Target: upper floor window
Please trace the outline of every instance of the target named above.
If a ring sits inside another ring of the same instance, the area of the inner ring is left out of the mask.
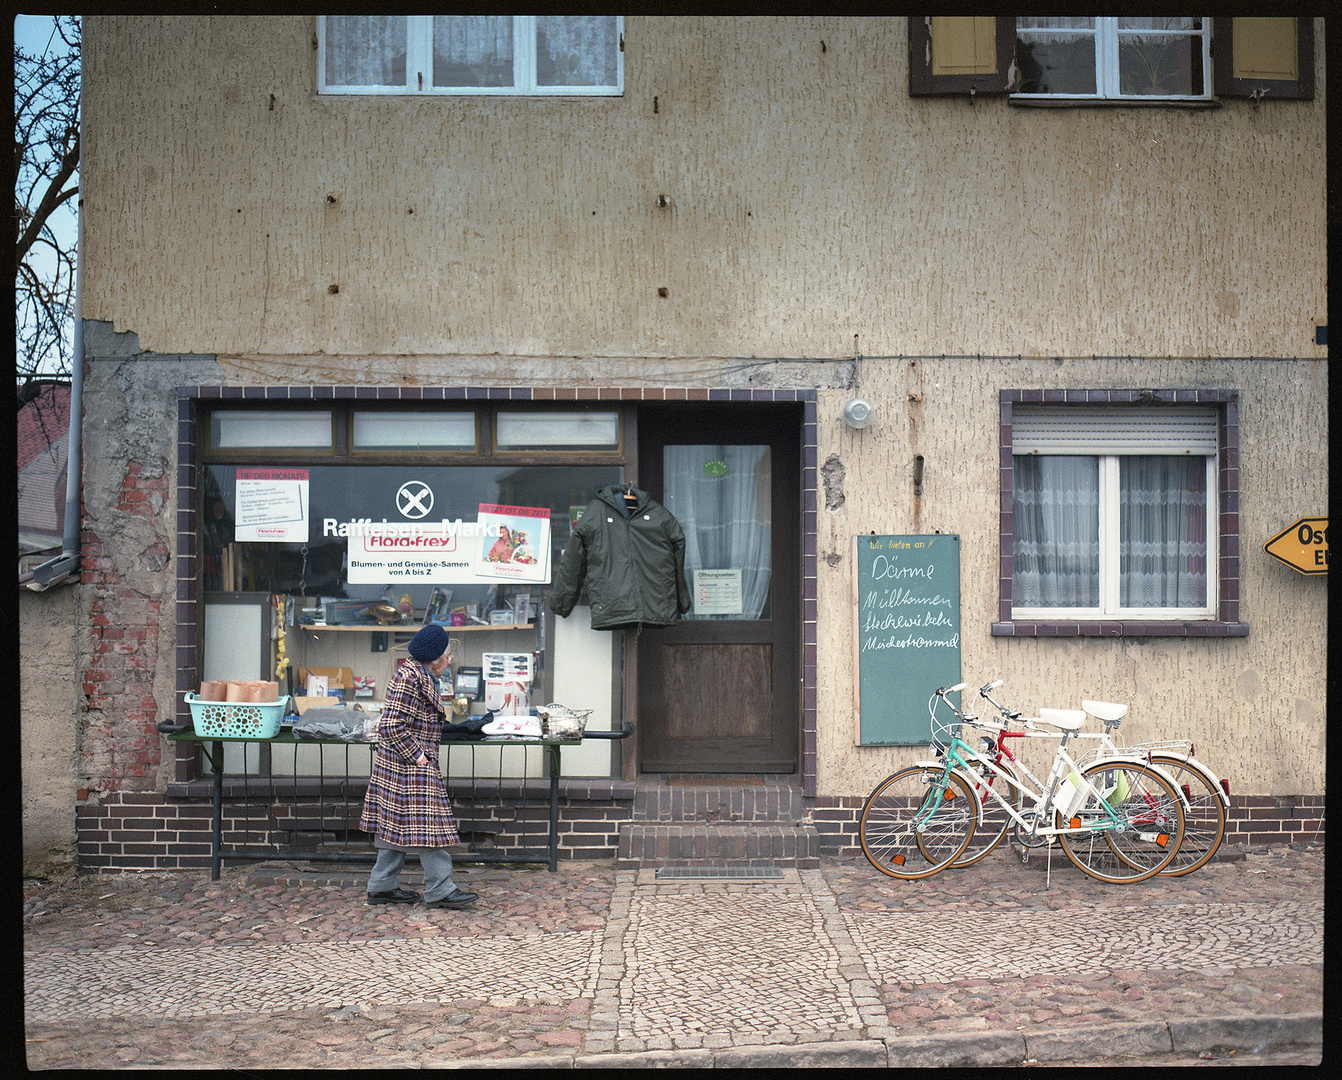
[[[1028,17],[1016,19],[1016,51],[1017,79],[1013,96],[1118,99],[1141,98],[1210,98],[1210,19],[1191,17]]]
[[[318,18],[318,90],[325,94],[577,95],[620,95],[623,88],[623,47],[622,18],[615,16],[327,16]]]
[[[909,89],[912,96],[961,95],[973,98],[1001,96],[1020,106],[1211,106],[1221,100],[1250,99],[1258,103],[1314,98],[1314,19],[1307,17],[1084,17],[914,16],[909,18]]]

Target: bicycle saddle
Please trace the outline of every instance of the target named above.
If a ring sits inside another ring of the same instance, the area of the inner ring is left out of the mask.
[[[1082,707],[1085,712],[1103,721],[1119,721],[1125,716],[1129,708],[1128,704],[1121,704],[1087,700],[1083,700]]]
[[[1044,723],[1064,730],[1076,732],[1084,725],[1086,718],[1086,713],[1079,710],[1065,710],[1041,708],[1039,712],[1039,720]]]

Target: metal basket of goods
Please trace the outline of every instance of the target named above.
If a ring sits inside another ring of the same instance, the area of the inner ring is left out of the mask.
[[[264,688],[275,684],[256,684],[257,690],[250,690],[251,684],[236,684],[231,684],[226,695],[213,694],[209,696],[225,696],[233,700],[209,700],[189,691],[183,696],[192,713],[193,728],[198,736],[210,738],[238,738],[269,739],[278,735],[288,702],[288,694],[276,700],[274,691],[267,693]],[[271,700],[244,700],[249,696],[269,696]]]
[[[543,738],[576,741],[583,738],[587,722],[593,709],[575,710],[556,703],[537,707],[535,711],[541,722]]]

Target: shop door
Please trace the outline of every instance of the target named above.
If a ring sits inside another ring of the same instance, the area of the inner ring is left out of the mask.
[[[644,407],[639,414],[639,483],[676,516],[687,536],[687,574],[696,606],[671,627],[641,631],[637,639],[639,760],[643,772],[730,773],[793,773],[797,767],[800,641],[800,527],[799,414],[788,407],[727,405],[671,408]]]

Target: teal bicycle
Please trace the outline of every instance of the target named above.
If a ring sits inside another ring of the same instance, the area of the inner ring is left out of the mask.
[[[1184,801],[1173,780],[1160,769],[1136,757],[1120,755],[1081,765],[1066,750],[1084,722],[1085,712],[1047,709],[1018,736],[1059,740],[1047,778],[1033,785],[978,751],[961,737],[962,725],[1001,732],[1007,725],[962,713],[946,696],[966,689],[963,683],[936,690],[928,700],[935,760],[921,760],[883,780],[866,799],[858,822],[861,846],[870,863],[887,876],[904,879],[925,878],[959,861],[973,841],[975,831],[990,800],[1015,823],[1018,838],[1024,846],[1059,844],[1070,861],[1090,876],[1108,883],[1130,883],[1153,877],[1170,864],[1178,850],[1184,830]],[[944,704],[955,717],[948,721],[938,717],[938,707]]]

